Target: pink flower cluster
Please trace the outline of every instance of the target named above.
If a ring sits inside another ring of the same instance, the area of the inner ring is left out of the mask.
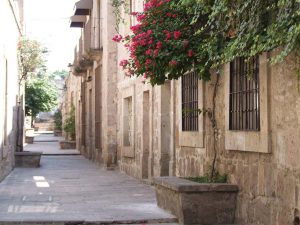
[[[122,67],[124,68],[122,69],[125,69],[129,62],[127,62],[129,61],[125,59],[121,61],[119,65]]]
[[[131,76],[134,74],[141,75],[145,78],[153,79],[156,75],[156,71],[176,71],[177,67],[182,65],[182,61],[195,56],[190,42],[189,37],[186,33],[186,28],[189,24],[185,26],[179,25],[180,23],[174,22],[174,26],[170,26],[171,21],[186,21],[182,14],[175,10],[170,10],[168,3],[172,0],[147,0],[144,6],[144,12],[134,12],[130,13],[137,18],[138,24],[130,27],[132,34],[128,36],[123,37],[119,35],[114,36],[113,41],[118,42],[123,42],[125,47],[129,52],[129,60],[124,59],[118,64],[124,69],[127,76]],[[156,28],[155,24],[159,24],[160,28]],[[165,27],[162,30],[161,27]]]
[[[118,43],[123,39],[122,35],[116,35],[111,39],[115,42],[119,42]]]
[[[172,0],[149,0],[149,1],[145,3],[144,7],[144,11],[148,11],[154,8],[159,7],[165,3],[167,3],[171,1]]]

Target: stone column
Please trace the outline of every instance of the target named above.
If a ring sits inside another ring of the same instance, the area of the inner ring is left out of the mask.
[[[103,73],[102,86],[102,101],[103,105],[102,110],[102,119],[103,123],[102,125],[103,139],[102,143],[103,155],[104,166],[108,168],[112,167],[116,164],[117,160],[117,59],[117,48],[116,43],[113,42],[112,39],[116,32],[115,29],[115,20],[113,12],[113,8],[110,0],[106,0],[101,4],[101,8],[102,30],[103,55],[102,64]]]

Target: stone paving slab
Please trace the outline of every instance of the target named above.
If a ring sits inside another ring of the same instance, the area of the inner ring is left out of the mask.
[[[26,151],[39,152],[43,152],[43,155],[68,155],[68,154],[72,155],[76,154],[80,154],[80,152],[78,150],[74,149],[60,149],[59,144],[58,142],[35,142],[32,144],[28,144],[24,146],[24,150]]]
[[[60,149],[59,145],[59,141],[64,139],[61,137],[54,137],[53,132],[51,133],[35,133],[34,142],[33,144],[25,144],[24,146],[24,150],[26,151],[39,152],[43,152],[43,155],[73,155],[80,154],[80,152],[76,149]]]
[[[41,168],[17,168],[4,180],[0,184],[0,221],[3,224],[9,224],[9,222],[23,222],[23,224],[29,224],[34,221],[44,224],[60,224],[59,221],[77,222],[80,221],[90,222],[90,224],[103,223],[108,224],[112,222],[116,224],[125,222],[129,224],[137,222],[160,223],[173,223],[177,221],[174,216],[157,207],[155,197],[154,188],[117,171],[108,171],[96,165],[79,155],[74,156],[42,156],[41,164]]]
[[[42,133],[40,132],[35,132],[34,135],[34,141],[39,142],[48,142],[46,141],[53,142],[57,142],[63,140],[64,140],[64,138],[59,136],[54,136],[53,132]]]
[[[72,221],[74,222],[53,222],[45,223],[27,222],[12,222],[4,223],[0,222],[0,225],[126,225],[123,223],[117,223],[119,224],[113,223],[94,223],[78,221],[76,222]],[[179,225],[179,223],[131,223],[129,224],[125,224],[128,225]]]

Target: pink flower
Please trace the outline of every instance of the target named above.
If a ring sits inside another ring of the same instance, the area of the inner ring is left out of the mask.
[[[146,15],[145,14],[141,14],[137,16],[137,21],[139,22],[143,21],[146,17]]]
[[[147,67],[149,65],[152,64],[152,60],[150,59],[146,59],[146,62],[145,63]]]
[[[174,31],[174,39],[176,39],[180,38],[181,34],[181,32],[179,31]]]
[[[188,57],[192,57],[194,54],[192,50],[190,50],[192,49],[188,50]]]
[[[153,43],[153,39],[150,39],[148,42],[149,45],[152,45]]]
[[[130,30],[135,34],[137,34],[142,26],[141,24],[136,24],[138,25],[132,26],[131,25]]]
[[[153,55],[155,57],[159,56],[158,55],[158,49],[155,49]]]
[[[139,62],[140,61],[135,61],[135,64],[137,69],[141,68],[141,66]]]
[[[171,35],[169,31],[165,30],[164,31],[164,32],[166,36],[166,40],[170,39],[171,37]]]
[[[142,40],[138,43],[140,43],[140,45],[145,46],[147,45],[147,41],[146,40]]]
[[[131,15],[135,16],[139,14],[136,12],[131,12]]]
[[[128,65],[129,61],[128,63],[128,60],[124,59],[125,60],[120,61],[119,65],[124,68]]]
[[[149,49],[147,50],[146,50],[145,54],[147,55],[151,55],[152,51],[153,50]]]
[[[115,42],[119,42],[118,43],[122,40],[122,35],[116,35],[111,39]]]
[[[159,41],[158,40],[156,47],[158,49],[160,49],[162,47],[162,43]]]
[[[178,64],[176,60],[171,60],[169,63],[170,66],[173,67],[174,67]]]
[[[147,36],[149,36],[154,32],[152,30],[147,30]]]

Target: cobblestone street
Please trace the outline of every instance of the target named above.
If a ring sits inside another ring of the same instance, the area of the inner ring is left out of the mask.
[[[81,224],[89,222],[89,224],[158,224],[166,223],[170,225],[177,219],[175,217],[157,207],[155,197],[154,188],[141,182],[118,171],[107,171],[79,155],[42,155],[41,168],[17,168],[4,180],[0,184],[0,224],[13,224],[22,222],[28,224],[71,224]],[[37,142],[31,146],[42,148],[51,142]],[[58,146],[58,142],[53,142],[52,151],[59,151]],[[47,153],[51,152],[49,145]]]

